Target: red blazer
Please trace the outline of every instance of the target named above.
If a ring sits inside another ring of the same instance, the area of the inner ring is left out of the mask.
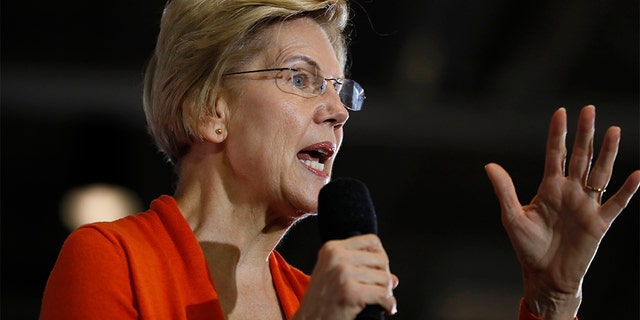
[[[202,250],[190,227],[180,212],[174,198],[163,196],[151,202],[151,209],[136,216],[128,217],[115,222],[90,224],[82,227],[72,233],[65,242],[46,285],[41,310],[41,319],[224,319],[213,282]],[[298,308],[310,277],[288,264],[275,250],[269,257],[270,268],[279,300],[287,318],[291,318]]]

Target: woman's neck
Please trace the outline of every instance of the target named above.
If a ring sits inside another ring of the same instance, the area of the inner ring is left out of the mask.
[[[181,211],[200,243],[214,244],[216,248],[226,248],[222,250],[212,250],[206,254],[218,260],[223,259],[233,260],[237,268],[264,269],[269,255],[277,245],[289,227],[293,224],[293,220],[271,210],[265,196],[249,194],[244,187],[232,178],[232,174],[226,170],[220,153],[200,151],[187,156],[181,162],[179,182],[175,194],[175,198]]]

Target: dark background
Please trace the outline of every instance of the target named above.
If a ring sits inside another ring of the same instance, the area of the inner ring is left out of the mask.
[[[623,134],[617,165],[606,195],[612,194],[639,164],[638,1],[613,1],[545,0],[533,2],[498,0],[360,1],[354,5],[351,76],[368,90],[364,112],[352,114],[334,175],[357,177],[368,184],[378,213],[381,237],[390,256],[392,269],[402,280],[396,291],[400,311],[393,319],[515,319],[521,292],[520,269],[500,222],[499,207],[482,167],[491,160],[500,163],[511,173],[523,203],[534,195],[542,174],[547,125],[553,111],[560,106],[568,108],[571,140],[580,107],[593,103],[598,109],[596,149],[607,126],[621,125]],[[36,319],[44,286],[67,231],[59,221],[60,198],[71,188],[97,182],[130,187],[146,204],[162,193],[172,194],[173,173],[147,137],[141,103],[142,72],[156,37],[163,1],[2,1],[2,57],[1,170],[2,319]],[[639,203],[637,194],[606,236],[586,278],[580,319],[639,319]],[[310,273],[319,244],[314,217],[304,221],[286,237],[281,250],[292,263]]]

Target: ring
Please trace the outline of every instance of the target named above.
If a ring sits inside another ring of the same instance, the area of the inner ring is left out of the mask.
[[[603,188],[598,188],[588,185],[586,185],[585,189],[588,191],[599,192],[597,193],[602,193],[606,192],[606,190],[603,186]]]

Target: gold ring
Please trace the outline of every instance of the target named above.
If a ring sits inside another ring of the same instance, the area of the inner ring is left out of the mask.
[[[597,193],[602,193],[606,192],[606,190],[603,186],[603,188],[598,188],[588,185],[586,185],[585,189],[588,191],[599,192]]]

